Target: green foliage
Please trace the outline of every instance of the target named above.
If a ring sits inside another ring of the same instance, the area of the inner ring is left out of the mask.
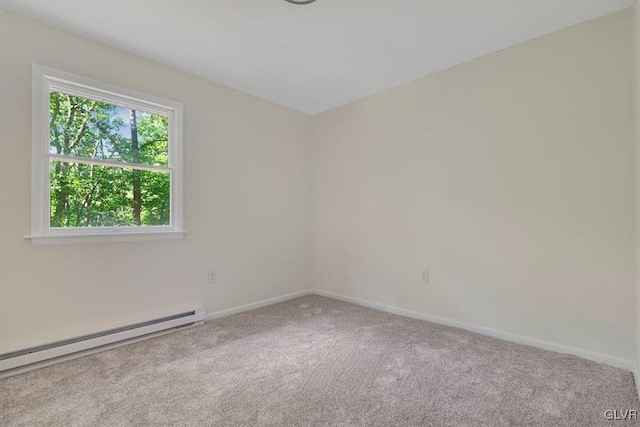
[[[85,164],[81,159],[65,161],[52,160],[50,170],[50,227],[86,227],[152,225],[170,225],[170,172],[148,171],[127,167],[127,163],[161,166],[168,166],[168,121],[167,117],[140,111],[133,112],[127,108],[51,91],[50,98],[50,153],[90,159],[115,160],[123,163],[123,167]]]

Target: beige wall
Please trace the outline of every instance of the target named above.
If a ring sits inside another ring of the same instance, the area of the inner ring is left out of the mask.
[[[0,351],[61,339],[204,304],[208,313],[309,288],[311,281],[311,175],[309,142],[309,120],[307,116],[111,48],[0,9],[1,53],[1,180],[2,202],[0,274],[1,322]],[[36,63],[184,103],[185,189],[185,228],[190,232],[183,240],[150,242],[34,247],[22,236],[29,234],[30,214],[31,63]],[[206,270],[214,265],[218,270],[218,284],[206,284]]]
[[[626,10],[500,52],[313,117],[313,163],[314,287],[359,298],[630,360],[635,358],[634,253],[634,156],[631,109],[632,10]],[[429,269],[430,284],[419,283],[419,270]]]
[[[634,359],[634,244],[631,44],[632,12],[625,11],[562,31],[419,80],[312,118],[0,9],[1,62],[0,66],[0,351],[44,343],[199,305],[213,312],[313,287],[385,304],[628,359]],[[34,247],[22,237],[30,231],[30,66],[32,62],[182,102],[185,107],[185,239],[174,241]],[[218,269],[218,284],[206,285],[206,270],[213,265]],[[419,283],[420,269],[429,268],[430,284]]]

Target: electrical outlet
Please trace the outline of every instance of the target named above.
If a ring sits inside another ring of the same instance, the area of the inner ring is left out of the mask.
[[[428,270],[422,270],[421,273],[420,281],[423,283],[429,283],[429,277]]]
[[[217,277],[217,273],[216,269],[212,269],[208,271],[208,283],[211,284],[216,282]]]

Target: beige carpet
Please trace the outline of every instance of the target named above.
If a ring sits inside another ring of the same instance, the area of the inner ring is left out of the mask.
[[[464,331],[385,313],[318,296],[310,296],[210,322],[201,326],[1,380],[2,426],[395,426],[576,426],[637,425],[627,421],[606,421],[604,410],[639,409],[632,373],[576,357],[549,352]]]

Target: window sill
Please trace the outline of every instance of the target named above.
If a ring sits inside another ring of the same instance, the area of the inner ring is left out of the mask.
[[[32,246],[56,245],[79,244],[122,242],[146,241],[165,240],[174,240],[183,238],[187,231],[153,231],[151,232],[121,232],[81,234],[33,235],[26,235],[25,239],[31,240]]]

